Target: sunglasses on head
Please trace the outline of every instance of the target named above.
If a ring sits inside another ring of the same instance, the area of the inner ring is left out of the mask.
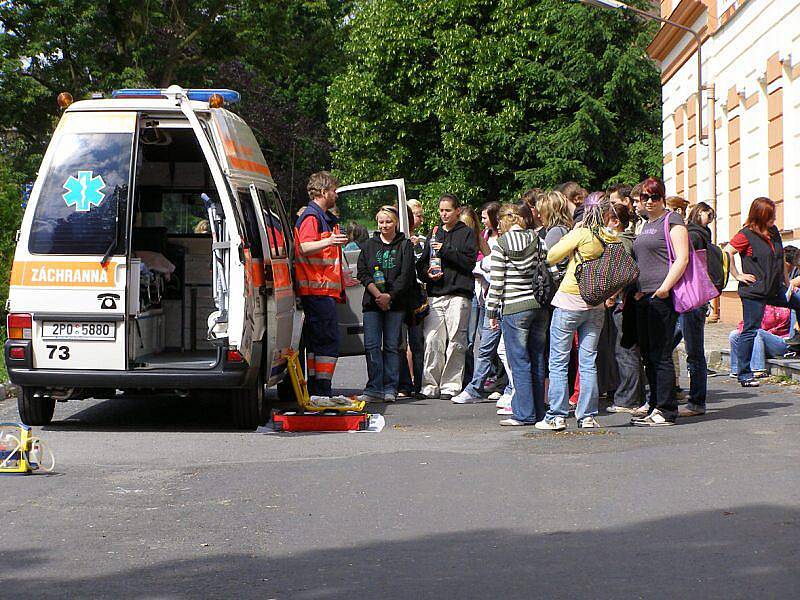
[[[641,201],[645,202],[650,201],[656,201],[663,200],[661,196],[657,194],[651,194],[653,195],[643,193],[640,196]]]

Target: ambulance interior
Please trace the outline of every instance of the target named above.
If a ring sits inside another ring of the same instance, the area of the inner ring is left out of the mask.
[[[218,349],[208,338],[208,317],[216,311],[212,274],[212,239],[207,208],[200,194],[205,194],[213,200],[217,196],[211,175],[193,130],[184,122],[165,123],[157,119],[146,119],[141,123],[135,185],[131,242],[131,265],[128,292],[128,356],[135,369],[180,368],[208,369],[218,362]]]

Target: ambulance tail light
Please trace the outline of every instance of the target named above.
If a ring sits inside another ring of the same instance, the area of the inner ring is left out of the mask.
[[[24,340],[28,340],[32,339],[32,317],[30,314],[22,313],[12,313],[7,316],[7,325],[8,339]]]
[[[227,362],[232,363],[240,363],[244,362],[244,358],[242,354],[238,350],[232,349],[228,349],[226,355]]]

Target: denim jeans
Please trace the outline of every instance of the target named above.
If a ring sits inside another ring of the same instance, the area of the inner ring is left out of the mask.
[[[547,416],[548,421],[557,416],[567,417],[569,408],[568,367],[573,336],[576,331],[578,335],[578,370],[580,377],[580,390],[575,415],[578,421],[598,413],[599,396],[596,365],[597,347],[605,316],[605,310],[601,307],[588,310],[567,310],[557,307],[553,314],[550,329],[550,347],[549,368],[550,378],[548,394],[550,406]]]
[[[513,376],[512,412],[515,419],[523,422],[534,423],[543,419],[545,415],[544,400],[544,387],[546,374],[545,357],[545,346],[547,322],[547,310],[539,308],[503,316],[501,324],[502,335],[506,342],[505,346]]]
[[[690,385],[689,402],[694,407],[705,407],[707,391],[707,366],[704,349],[704,333],[706,314],[706,305],[679,316],[680,325],[684,340],[687,357],[687,362],[690,378]]]
[[[405,392],[411,391],[419,393],[422,386],[423,365],[425,348],[423,330],[423,326],[421,323],[416,325],[401,328],[401,337],[403,332],[407,332],[408,343],[411,353],[413,373],[413,383],[412,380],[412,374],[409,370],[408,363],[404,352],[400,353],[399,385],[398,389]],[[402,338],[399,348],[403,347]]]
[[[467,334],[467,345],[463,376],[463,384],[466,385],[472,379],[475,366],[475,345],[478,329],[482,327],[485,313],[485,307],[481,305],[477,297],[473,297],[470,312]]]
[[[784,338],[768,332],[762,329],[759,329],[754,340],[750,363],[751,371],[767,371],[766,358],[782,357],[789,349]],[[740,331],[734,330],[729,335],[729,339],[731,352],[730,356],[731,374],[738,374],[738,350],[740,338]]]
[[[465,390],[472,398],[481,397],[484,393],[483,387],[485,379],[493,369],[492,361],[493,357],[497,355],[499,343],[501,338],[501,329],[491,329],[489,325],[489,318],[484,314],[480,338],[480,342],[475,362],[472,378],[465,388]]]
[[[738,381],[743,382],[753,378],[753,374],[750,363],[755,339],[763,318],[764,309],[767,304],[782,307],[789,307],[796,311],[800,310],[800,292],[793,293],[787,302],[786,295],[786,288],[782,287],[775,297],[767,299],[759,299],[741,298],[743,310],[743,330],[738,341],[737,357]]]
[[[364,311],[363,316],[365,347],[367,360],[368,382],[364,394],[378,398],[390,397],[395,398],[397,394],[399,375],[399,355],[398,350],[401,326],[405,313],[401,311]]]
[[[675,394],[675,371],[672,357],[674,334],[678,317],[671,298],[662,299],[646,295],[636,302],[638,339],[645,366],[645,370],[649,383],[649,404],[651,409],[657,408],[667,420],[676,420],[678,412],[677,398]]]

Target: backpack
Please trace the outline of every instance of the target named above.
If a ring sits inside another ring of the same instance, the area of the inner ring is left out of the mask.
[[[718,245],[712,243],[707,245],[706,252],[708,274],[711,280],[718,291],[722,292],[727,285],[729,278],[730,258],[728,254],[721,249]]]
[[[533,295],[538,304],[542,307],[550,306],[553,299],[557,291],[559,285],[546,261],[547,253],[542,239],[537,234],[536,238],[538,247],[537,250],[538,260],[534,263],[533,280]]]

